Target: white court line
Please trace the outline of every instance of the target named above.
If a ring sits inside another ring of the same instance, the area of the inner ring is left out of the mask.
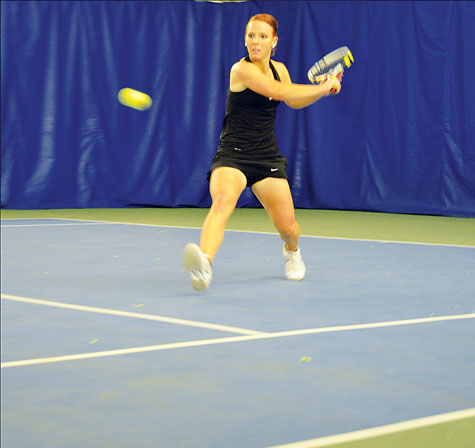
[[[5,362],[1,363],[1,368],[16,367],[31,365],[44,364],[68,361],[106,357],[129,354],[157,351],[180,348],[192,347],[226,343],[229,342],[236,342],[255,339],[257,337],[251,335],[247,336],[238,336],[222,338],[201,340],[166,344],[138,347],[131,348],[79,354],[73,355],[68,355],[17,361]]]
[[[384,322],[317,328],[269,333],[259,333],[255,334],[231,337],[200,340],[149,346],[138,347],[98,352],[42,358],[5,362],[1,364],[1,368],[14,367],[77,360],[121,355],[190,347],[203,346],[236,342],[277,338],[304,335],[336,332],[378,328],[417,324],[447,321],[465,319],[475,319],[475,313],[471,314],[459,315],[453,315]]]
[[[56,223],[44,224],[5,224],[7,225],[2,224],[0,228],[14,228],[35,227],[45,227],[68,226],[76,226],[101,225],[103,226],[109,224],[108,222],[101,222],[97,221],[99,222],[88,222],[66,223],[60,223],[54,224]]]
[[[351,442],[386,435],[399,432],[416,429],[462,419],[470,418],[475,416],[475,408],[468,409],[425,417],[377,427],[351,432],[309,440],[270,447],[268,448],[320,448],[342,443]]]
[[[142,319],[181,325],[203,328],[247,335],[262,334],[263,332],[229,326],[201,322],[156,315],[137,313],[94,307],[85,306],[59,302],[22,297],[1,293],[1,299],[47,306],[95,313]]]
[[[80,226],[104,226],[111,223],[104,221],[93,221],[72,222],[68,223],[64,222],[60,224],[53,223],[45,224],[3,224],[3,221],[8,221],[6,218],[1,220],[1,228],[10,227],[10,228],[17,227],[49,227]],[[46,220],[45,218],[21,218],[25,220],[30,219]],[[46,218],[48,219],[59,220],[59,218]],[[69,220],[67,221],[74,221],[73,219]]]
[[[162,224],[154,224],[134,223],[115,221],[98,221],[89,219],[73,218],[5,218],[0,221],[15,220],[42,220],[46,219],[72,221],[78,221],[78,224],[62,224],[65,225],[74,225],[101,224],[105,225],[109,224],[114,225],[139,226],[146,227],[160,227],[172,229],[201,230],[201,227],[164,225]],[[409,241],[374,239],[369,239],[346,237],[338,237],[326,236],[308,235],[302,234],[301,237],[319,239],[334,240],[370,242],[396,244],[415,245],[443,247],[453,247],[474,249],[475,245],[454,244],[442,243],[437,243]],[[256,231],[246,230],[236,230],[226,229],[226,232],[259,234],[270,235],[278,235],[277,232]],[[24,227],[47,226],[58,226],[61,224],[40,224],[38,225],[2,225],[2,227]]]

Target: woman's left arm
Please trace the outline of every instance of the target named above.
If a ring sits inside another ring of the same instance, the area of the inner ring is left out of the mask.
[[[279,62],[273,61],[274,65],[278,72],[282,83],[290,84],[292,83],[289,72],[284,64]],[[284,101],[288,106],[294,109],[300,109],[308,106],[314,103],[316,101],[313,99],[306,99],[302,100],[290,100]]]

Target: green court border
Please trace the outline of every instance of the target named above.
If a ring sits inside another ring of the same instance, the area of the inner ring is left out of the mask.
[[[331,445],[332,448],[471,448],[475,439],[475,418],[472,417],[463,419],[400,432],[384,436],[379,436],[357,441]]]
[[[367,212],[296,209],[296,215],[301,227],[302,235],[325,237],[362,239],[417,243],[458,245],[475,247],[475,219],[420,215],[409,215]],[[140,224],[174,226],[200,228],[209,209],[195,208],[133,208],[107,209],[90,209],[0,210],[1,219],[53,218],[91,220]],[[468,448],[475,438],[475,418],[467,418],[459,420],[362,440],[331,445],[332,448]],[[255,231],[276,233],[274,227],[263,209],[247,208],[236,209],[227,226],[228,230]]]
[[[475,218],[466,218],[418,215],[410,215],[368,212],[296,209],[296,215],[301,227],[302,235],[326,237],[346,238],[456,245],[475,246]],[[0,213],[1,219],[46,218],[79,219],[160,225],[192,227],[200,228],[209,209],[201,208],[131,208],[109,209],[99,208],[97,209],[78,209],[16,210],[2,209]],[[228,230],[259,231],[276,233],[275,229],[264,210],[260,208],[240,208],[235,210],[227,226]]]

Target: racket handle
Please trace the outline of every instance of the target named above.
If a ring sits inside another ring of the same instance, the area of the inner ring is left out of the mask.
[[[336,84],[330,89],[330,93],[333,95],[338,94],[340,90],[341,87]]]

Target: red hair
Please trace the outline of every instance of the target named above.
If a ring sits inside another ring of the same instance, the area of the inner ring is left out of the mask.
[[[268,24],[272,27],[274,32],[274,36],[278,35],[277,34],[278,26],[278,22],[272,15],[264,13],[262,14],[257,14],[250,18],[246,27],[246,34],[250,23],[253,21],[260,21],[264,22]]]

